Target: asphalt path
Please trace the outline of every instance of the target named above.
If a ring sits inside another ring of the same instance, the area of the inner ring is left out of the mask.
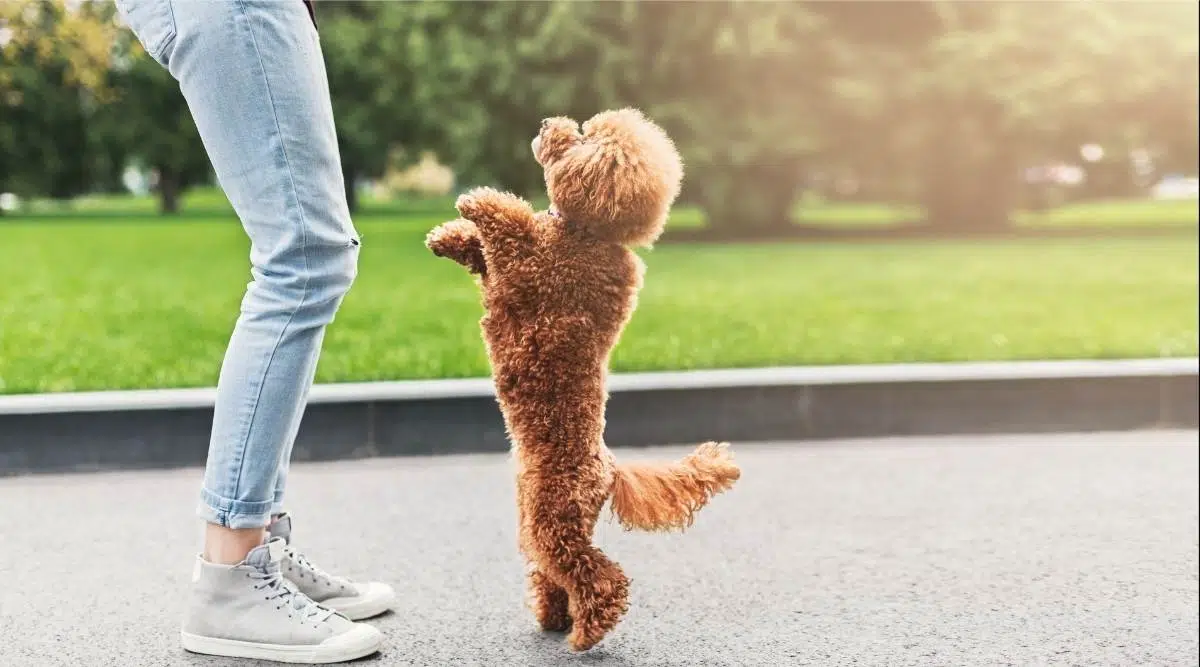
[[[1186,432],[907,439],[819,443],[740,443],[733,446],[745,473],[739,485],[704,510],[693,529],[681,535],[628,534],[612,523],[601,524],[596,540],[633,578],[630,614],[604,642],[587,654],[571,655],[559,635],[539,633],[522,604],[522,569],[516,550],[512,472],[507,457],[490,455],[364,460],[295,466],[290,490],[297,542],[323,568],[358,578],[386,579],[401,592],[396,611],[374,621],[387,635],[386,650],[359,665],[809,665],[932,666],[1015,665],[1196,666],[1198,662],[1198,433]],[[179,614],[201,528],[194,515],[199,469],[0,478],[0,667],[262,664],[190,655],[178,648]],[[619,451],[623,458],[675,457],[685,448]]]

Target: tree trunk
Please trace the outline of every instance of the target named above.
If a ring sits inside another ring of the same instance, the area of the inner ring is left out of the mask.
[[[702,206],[708,219],[708,226],[715,233],[728,238],[753,237],[789,229],[792,224],[791,208],[795,201],[798,182],[794,161],[745,165],[709,170],[705,183],[700,184]]]
[[[1018,191],[1017,161],[1012,141],[1000,136],[989,158],[979,169],[980,178],[976,182],[976,199],[979,214],[975,219],[975,228],[991,230],[1012,229],[1012,214],[1016,204]]]
[[[351,214],[357,213],[358,208],[358,192],[356,186],[358,174],[356,167],[347,161],[343,161],[342,172],[345,194],[348,207]]]
[[[158,186],[160,215],[176,215],[179,211],[179,201],[181,189],[179,174],[172,170],[160,168]]]
[[[1011,228],[1011,214],[1015,205],[1017,192],[1016,155],[1010,140],[996,134],[985,156],[974,156],[966,153],[964,147],[970,139],[962,135],[963,125],[948,122],[940,131],[933,133],[926,154],[922,202],[926,211],[926,222],[932,227],[945,230],[949,233],[968,233],[974,231],[999,231]]]

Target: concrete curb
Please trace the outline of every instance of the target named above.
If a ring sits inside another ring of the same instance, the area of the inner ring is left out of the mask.
[[[803,440],[914,435],[1021,432],[1107,431],[1163,427],[1196,429],[1198,422],[1198,358],[1103,361],[1020,362],[767,368],[615,375],[610,378],[606,440],[613,448],[719,440]],[[0,396],[0,475],[62,471],[170,467],[203,464],[215,392],[214,388]],[[508,444],[489,378],[316,385],[295,446],[293,461],[400,455],[506,451]]]

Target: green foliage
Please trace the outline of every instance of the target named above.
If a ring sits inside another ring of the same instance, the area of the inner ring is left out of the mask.
[[[528,155],[527,141],[542,116],[565,114],[585,117],[605,106],[637,105],[646,109],[676,137],[688,166],[684,199],[704,206],[714,225],[757,226],[786,224],[788,212],[811,176],[849,172],[874,186],[877,197],[920,202],[935,224],[1005,225],[1017,204],[1020,168],[1047,159],[1073,159],[1081,143],[1099,140],[1123,161],[1133,146],[1149,145],[1163,162],[1195,170],[1196,66],[1195,6],[1184,3],[975,3],[669,2],[403,3],[393,11],[405,16],[405,66],[416,72],[416,108],[427,116],[417,143],[437,149],[469,181],[494,181],[527,194],[540,189],[538,170]]]
[[[777,215],[782,221],[798,187],[796,166],[819,146],[818,114],[811,109],[820,77],[813,72],[821,60],[818,20],[800,3],[558,2],[452,3],[402,3],[409,17],[407,65],[419,71],[417,106],[431,116],[425,143],[451,162],[465,181],[495,182],[526,195],[541,191],[541,172],[530,156],[528,143],[542,118],[563,114],[583,119],[604,108],[631,105],[645,108],[674,135],[689,166],[688,196],[712,210],[735,203],[743,212],[761,202],[771,207],[761,218]],[[774,185],[779,192],[759,198],[730,197],[747,184]],[[713,217],[724,221],[731,212],[723,210]]]
[[[850,141],[846,161],[863,169],[880,160],[894,170],[903,163],[919,167],[916,193],[935,224],[1007,224],[1015,204],[1018,169],[1036,160],[1077,160],[1079,145],[1099,141],[1128,174],[1130,149],[1147,146],[1161,155],[1173,150],[1179,163],[1179,152],[1191,142],[1193,171],[1197,83],[1196,4],[1181,3],[1101,3],[941,2],[912,4],[893,11],[931,12],[936,21],[921,40],[895,42],[853,32],[840,51],[841,64],[835,87],[846,97],[846,124],[839,138],[870,137],[871,141]]]
[[[46,66],[60,70],[57,75],[68,86],[102,93],[104,75],[110,64],[110,46],[117,29],[114,4],[105,2],[68,2],[64,0],[4,0],[0,5],[0,94],[10,91],[15,84],[13,79],[16,69],[31,63],[36,67]]]
[[[90,125],[97,142],[128,159],[135,160],[156,173],[161,213],[178,213],[180,197],[188,187],[209,181],[211,172],[210,163],[189,110],[176,82],[167,71],[147,54],[130,34],[126,33],[117,39],[114,48],[120,55],[119,64],[110,70],[107,83],[111,100],[95,110]]]
[[[40,62],[31,47],[19,50],[6,50],[3,65],[7,79],[5,89],[0,92],[0,190],[25,195],[45,193],[55,197],[69,197],[85,191],[87,187],[86,154],[78,148],[86,143],[86,115],[82,100],[85,92],[77,85],[69,82],[65,65],[59,62]]]
[[[392,11],[401,15],[404,65],[416,71],[413,108],[423,114],[418,145],[435,151],[455,168],[461,183],[493,183],[529,196],[541,191],[541,171],[531,157],[529,143],[543,118],[556,115],[589,115],[606,104],[611,85],[601,69],[608,42],[595,34],[587,35],[589,17],[621,6],[613,3],[525,2],[479,3],[399,2]]]
[[[403,2],[321,2],[316,9],[351,205],[356,204],[354,183],[433,152],[454,168],[460,187],[491,184],[534,197],[542,194],[542,174],[530,155],[529,142],[542,118],[559,114],[583,119],[604,108],[636,105],[647,111],[674,136],[687,166],[682,203],[701,207],[711,225],[743,228],[785,225],[806,193],[848,179],[861,184],[857,199],[898,202],[921,209],[935,225],[1007,226],[1022,202],[1021,170],[1051,161],[1077,161],[1080,144],[1095,142],[1105,147],[1105,161],[1090,166],[1093,194],[1128,195],[1140,187],[1130,176],[1129,151],[1147,149],[1162,170],[1196,172],[1198,156],[1197,4],[1177,2],[816,2],[566,0],[463,3],[415,0]],[[115,29],[107,3],[25,0],[0,5],[0,187],[61,196],[113,188],[124,162],[134,159],[161,170],[178,191],[207,176],[201,149],[176,86]]]
[[[106,96],[103,81],[109,62],[109,47],[116,30],[113,8],[105,3],[85,3],[73,8],[57,0],[6,0],[0,3],[0,192],[15,192],[22,195],[47,194],[57,197],[70,197],[86,190],[90,184],[88,163],[86,118],[91,109]]]
[[[630,100],[664,123],[678,142],[689,171],[683,200],[701,204],[717,225],[735,224],[746,227],[787,225],[788,213],[799,194],[804,171],[823,151],[825,126],[833,114],[826,89],[830,74],[830,41],[823,18],[809,5],[801,3],[671,3],[637,3],[629,24],[631,57],[614,76],[625,70],[642,72]]]
[[[357,2],[320,3],[317,8],[322,47],[329,82],[344,178],[352,212],[359,208],[355,184],[358,179],[379,177],[397,155],[403,160],[415,159],[417,155],[406,155],[402,148],[415,142],[418,124],[425,118],[413,103],[414,82],[419,70],[408,65],[402,50],[403,40],[397,37],[406,31],[407,3]]]

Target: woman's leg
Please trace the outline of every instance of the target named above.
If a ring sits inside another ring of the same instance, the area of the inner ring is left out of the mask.
[[[313,378],[324,333],[356,275],[359,241],[347,208],[324,65],[314,25],[302,0],[239,0],[235,2],[117,0],[123,16],[145,47],[178,80],[219,181],[249,236],[251,276],[220,373],[212,433],[199,510],[207,525],[205,557],[197,559],[183,633],[184,647],[199,652],[269,658],[303,651],[314,660],[350,659],[374,651],[380,634],[315,605],[302,593],[283,582],[284,539],[275,539],[261,547],[276,499],[279,471],[286,465]]]
[[[222,186],[249,235],[252,281],[247,288],[219,377],[215,416],[199,512],[207,522],[228,529],[263,529],[269,522],[281,468],[286,466],[315,371],[324,333],[355,276],[359,242],[347,206],[324,67],[315,29],[302,3],[298,2],[173,3],[178,36],[166,62],[186,98]]]

